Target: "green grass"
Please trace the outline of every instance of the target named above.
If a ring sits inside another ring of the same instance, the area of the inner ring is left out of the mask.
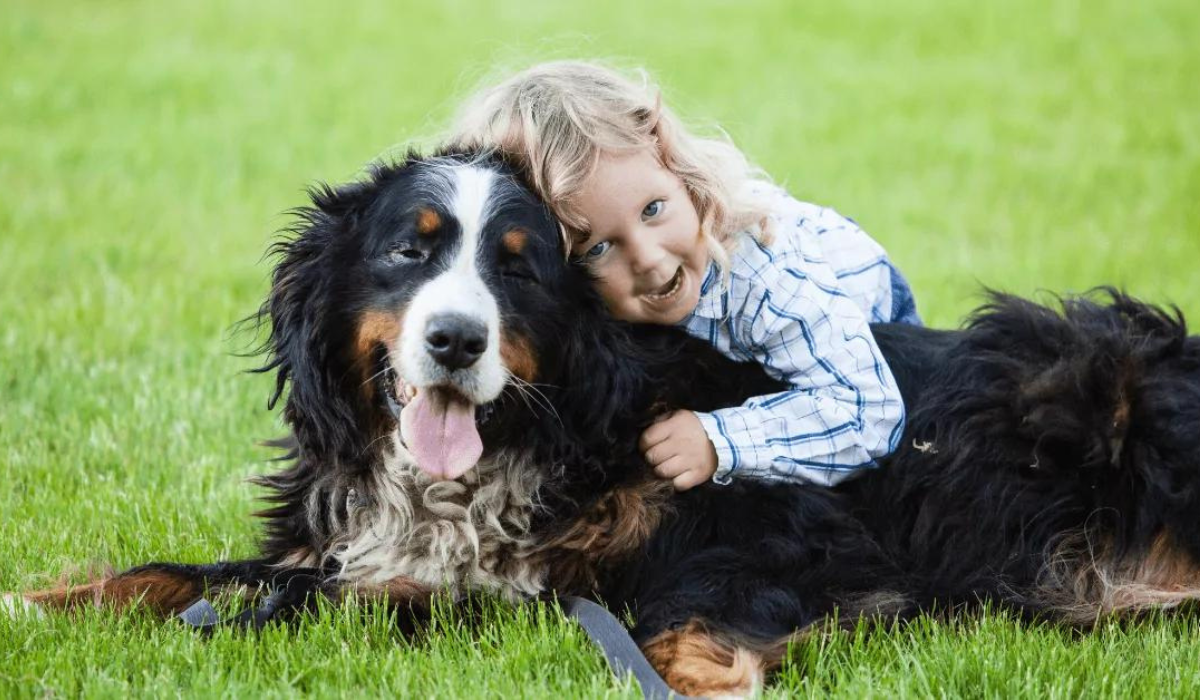
[[[801,198],[836,206],[883,242],[912,281],[927,322],[952,325],[977,302],[981,284],[1017,292],[1076,291],[1107,282],[1200,317],[1200,50],[1200,12],[1194,2],[872,2],[816,3],[700,1],[650,8],[639,2],[419,3],[193,3],[12,1],[0,23],[0,484],[0,590],[26,589],[103,562],[119,568],[153,559],[206,561],[252,553],[254,492],[242,478],[269,469],[255,441],[281,432],[265,405],[268,379],[240,374],[252,361],[231,355],[247,344],[226,331],[264,296],[268,269],[259,256],[309,182],[352,178],[363,163],[397,143],[434,137],[459,99],[482,79],[545,57],[607,56],[652,69],[665,85],[665,98],[686,115],[723,124],[749,154]],[[542,611],[493,614],[475,629],[456,628],[414,646],[396,638],[377,611],[328,610],[316,621],[254,637],[221,635],[210,641],[142,617],[98,613],[43,622],[0,619],[0,696],[265,695],[562,696],[626,695],[576,630]],[[1114,696],[1200,693],[1198,626],[1190,621],[1158,621],[1077,638],[992,616],[978,622],[921,624],[799,647],[772,694]]]

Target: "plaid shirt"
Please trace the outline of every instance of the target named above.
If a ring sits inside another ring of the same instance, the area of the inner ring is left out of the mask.
[[[904,421],[904,409],[898,387],[868,327],[869,320],[919,322],[907,284],[890,263],[884,250],[852,221],[829,209],[797,201],[775,188],[768,194],[772,207],[774,242],[765,247],[746,234],[731,255],[729,287],[723,288],[716,265],[710,265],[696,309],[680,325],[733,359],[759,362],[770,375],[793,385],[790,391],[754,398],[739,407],[697,414],[716,449],[719,464],[713,481],[726,485],[733,477],[773,479],[834,485],[897,448]]]

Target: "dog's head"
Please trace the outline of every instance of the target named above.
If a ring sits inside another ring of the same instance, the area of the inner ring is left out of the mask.
[[[301,221],[291,238],[278,244],[272,291],[261,312],[271,323],[267,369],[277,370],[276,400],[287,390],[285,414],[303,450],[346,461],[361,461],[381,439],[398,429],[420,468],[435,479],[454,479],[477,463],[483,448],[478,424],[488,419],[489,407],[509,386],[534,384],[563,353],[552,347],[590,298],[586,277],[566,264],[559,226],[547,207],[518,182],[513,170],[494,156],[446,155],[377,167],[364,181],[335,188],[324,187],[312,193],[312,206],[299,211]]]

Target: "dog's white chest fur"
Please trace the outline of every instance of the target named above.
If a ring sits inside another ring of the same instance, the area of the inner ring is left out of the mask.
[[[482,590],[496,592],[510,599],[525,598],[542,592],[545,579],[544,571],[529,560],[534,540],[529,536],[540,477],[519,455],[505,455],[477,466],[457,481],[433,482],[417,467],[410,454],[395,436],[382,468],[367,478],[372,482],[366,490],[374,500],[355,504],[356,495],[348,497],[348,519],[342,535],[333,542],[332,552],[342,564],[342,578],[376,584],[404,576],[432,586],[448,588],[453,591]]]

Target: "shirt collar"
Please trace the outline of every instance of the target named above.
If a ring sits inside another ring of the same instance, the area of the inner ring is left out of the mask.
[[[699,299],[692,315],[710,319],[725,318],[728,295],[721,282],[721,275],[716,263],[710,261],[707,273],[701,285]]]

